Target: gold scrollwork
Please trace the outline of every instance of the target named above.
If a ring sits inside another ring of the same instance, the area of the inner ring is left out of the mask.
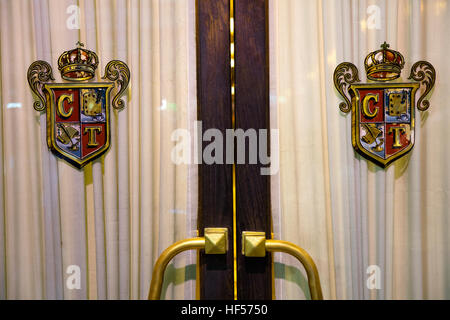
[[[436,72],[433,66],[429,62],[425,61],[418,61],[413,65],[411,69],[411,73],[408,79],[411,79],[420,82],[420,87],[424,90],[417,103],[417,107],[420,111],[424,111],[428,109],[430,105],[429,101],[424,99],[432,89],[434,87],[436,76]]]
[[[124,93],[129,83],[130,77],[130,71],[127,65],[123,62],[119,60],[112,60],[106,65],[105,70],[105,75],[101,78],[116,82],[118,86],[118,92],[114,97],[112,101],[112,106],[116,109],[120,110],[124,108],[125,104],[120,98]]]
[[[345,102],[341,102],[339,105],[340,110],[345,113],[348,113],[351,109],[351,98],[348,90],[351,84],[356,82],[360,82],[358,75],[358,71],[357,67],[353,64],[348,62],[343,62],[337,66],[334,72],[334,83],[335,87],[345,100]]]
[[[41,111],[45,110],[46,106],[46,99],[43,92],[43,87],[45,83],[50,80],[54,80],[51,66],[45,61],[40,60],[32,63],[28,69],[27,76],[28,82],[32,90],[39,98],[39,100],[34,102],[33,106],[36,111]]]

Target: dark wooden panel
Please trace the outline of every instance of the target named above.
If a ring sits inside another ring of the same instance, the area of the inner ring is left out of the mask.
[[[232,127],[230,52],[230,0],[197,0],[197,43],[198,119],[202,121],[203,132],[210,128],[216,128],[222,131],[225,138],[225,130]],[[227,255],[210,255],[200,254],[200,282],[201,286],[200,299],[233,299],[233,230],[232,165],[216,164],[211,165],[201,164],[199,170],[199,202],[198,229],[202,235],[204,227],[227,227],[229,231],[229,249]],[[203,143],[204,147],[211,142]]]
[[[236,127],[245,130],[252,128],[257,129],[269,129],[269,75],[268,52],[268,0],[235,0],[235,51],[236,67],[235,76],[236,82],[235,101]],[[236,170],[237,232],[239,236],[237,243],[238,253],[241,252],[241,231],[265,231],[268,239],[271,233],[270,194],[270,176],[262,176],[260,170],[259,158],[257,164],[237,164]],[[272,299],[272,265],[271,254],[263,258],[246,258],[238,254],[238,299]]]

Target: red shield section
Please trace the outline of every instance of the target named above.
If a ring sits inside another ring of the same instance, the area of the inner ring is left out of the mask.
[[[48,117],[48,143],[54,153],[79,168],[103,154],[109,147],[109,95],[113,85],[110,83],[101,84],[97,83],[89,84],[53,84],[45,86],[50,97],[50,112],[47,113]]]
[[[414,142],[414,105],[415,93],[417,89],[417,84],[358,84],[352,86],[354,98],[353,123],[353,145],[357,152],[372,161],[384,167],[388,165],[396,159],[404,155],[412,149]]]

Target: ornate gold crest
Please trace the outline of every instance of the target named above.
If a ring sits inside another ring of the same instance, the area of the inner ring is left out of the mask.
[[[334,73],[334,85],[345,100],[339,106],[340,110],[345,113],[352,111],[352,144],[355,150],[364,157],[380,166],[385,167],[397,159],[407,154],[414,147],[415,110],[416,104],[419,111],[426,111],[430,106],[429,101],[425,99],[430,92],[434,85],[436,77],[435,68],[427,61],[418,61],[412,66],[410,75],[408,79],[415,81],[410,83],[396,82],[389,82],[399,78],[405,63],[404,57],[397,51],[389,49],[389,45],[385,42],[380,49],[370,53],[365,60],[365,67],[368,79],[372,81],[371,83],[361,83],[358,74],[358,70],[354,64],[347,62],[342,63],[337,66]],[[418,90],[422,93],[416,102],[416,94]]]
[[[84,44],[77,42],[77,48],[65,52],[58,58],[58,68],[65,83],[53,83],[48,81],[54,80],[51,67],[46,61],[37,61],[31,64],[28,70],[28,81],[33,93],[39,98],[33,103],[36,111],[46,111],[47,117],[47,144],[54,154],[80,169],[89,162],[101,156],[110,148],[110,104],[116,109],[121,110],[125,105],[120,98],[124,93],[129,83],[130,73],[128,66],[124,62],[117,60],[112,60],[105,66],[105,74],[102,79],[110,80],[112,82],[86,82],[94,78],[96,69],[98,65],[98,58],[95,53],[83,48]],[[116,92],[111,100],[111,94],[112,90]]]

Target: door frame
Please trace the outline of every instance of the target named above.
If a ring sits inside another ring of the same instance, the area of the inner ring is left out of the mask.
[[[220,130],[224,137],[226,129],[263,129],[270,130],[269,115],[269,87],[268,0],[196,0],[197,78],[198,120],[202,122],[202,136],[205,131],[212,128]],[[272,227],[270,193],[270,176],[261,174],[262,165],[259,161],[255,164],[226,164],[225,158],[222,164],[207,164],[203,163],[199,165],[199,198],[198,225],[199,235],[203,236],[204,228],[216,227],[229,228],[228,237],[229,249],[225,255],[213,255],[199,254],[199,299],[272,299],[274,286],[272,254],[268,254],[264,257],[250,258],[242,256],[241,235],[243,231],[264,231],[267,238],[272,239]],[[200,153],[208,143],[203,142]],[[234,68],[230,62],[234,58]],[[245,147],[247,156],[249,148]],[[224,144],[223,150],[227,150]]]

